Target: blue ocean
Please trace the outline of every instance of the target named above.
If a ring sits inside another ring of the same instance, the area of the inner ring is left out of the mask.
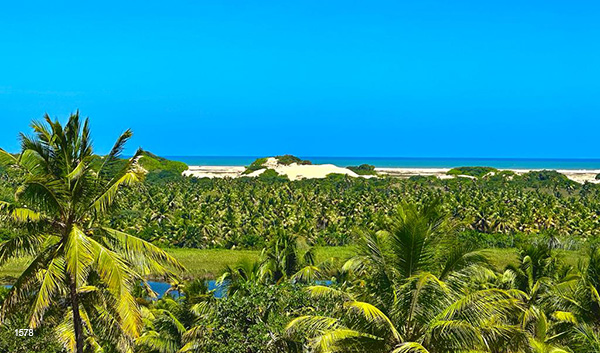
[[[450,168],[464,166],[486,166],[504,169],[600,169],[600,159],[520,159],[498,158],[431,158],[379,157],[322,157],[300,156],[300,158],[309,160],[316,164],[333,164],[341,167],[354,166],[362,164],[370,164],[382,168]],[[251,156],[166,156],[166,158],[183,162],[189,165],[212,166],[247,166],[259,157]]]

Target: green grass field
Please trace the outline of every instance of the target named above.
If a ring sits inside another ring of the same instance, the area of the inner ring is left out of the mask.
[[[223,270],[226,265],[233,265],[242,261],[255,261],[259,259],[260,251],[256,250],[236,250],[214,249],[168,249],[167,251],[180,261],[186,267],[187,271],[183,277],[214,277],[219,275]],[[340,265],[352,256],[354,252],[353,247],[325,247],[317,249],[317,263],[333,258]]]
[[[187,271],[181,275],[185,278],[195,278],[200,277],[213,278],[219,275],[226,265],[233,265],[242,261],[254,261],[259,259],[260,251],[254,250],[198,249],[166,249],[186,267]],[[515,264],[517,260],[517,253],[515,249],[487,249],[483,251],[493,266],[498,270],[505,268],[508,264]],[[343,247],[325,247],[317,249],[317,262],[321,262],[334,257],[336,263],[340,265],[354,254],[354,249],[351,245]],[[31,258],[25,258],[9,262],[0,268],[0,283],[9,285],[24,269]],[[581,257],[580,252],[570,251],[559,251],[559,254],[567,264],[576,265]]]

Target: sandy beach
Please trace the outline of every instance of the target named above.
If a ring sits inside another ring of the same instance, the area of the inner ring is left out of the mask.
[[[373,177],[371,176],[360,176],[346,168],[336,166],[332,164],[312,165],[299,165],[293,164],[289,166],[272,166],[279,174],[286,175],[292,180],[296,180],[306,178],[323,178],[332,173],[344,174],[356,177]],[[231,178],[241,177],[245,169],[243,166],[191,166],[183,174],[187,176],[214,178],[232,177]],[[446,174],[451,168],[374,168],[379,175],[385,175],[403,178],[408,178],[412,176],[435,176],[442,179],[446,179],[455,177]],[[581,169],[577,170],[567,169],[557,169],[556,171],[567,176],[570,179],[579,183],[591,182],[592,183],[599,183],[600,181],[595,179],[596,175],[600,173],[600,169]],[[544,169],[498,169],[501,170],[510,170],[520,175],[532,171],[539,171]],[[247,175],[251,177],[260,175],[265,170],[260,170]]]

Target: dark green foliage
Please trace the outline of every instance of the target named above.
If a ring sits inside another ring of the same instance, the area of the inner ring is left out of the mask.
[[[490,167],[475,166],[473,167],[461,167],[453,168],[446,173],[449,175],[464,175],[473,176],[479,178],[491,172],[497,172],[497,169]]]
[[[0,326],[0,353],[54,353],[65,352],[60,344],[56,340],[52,327],[43,327],[34,331],[34,336],[18,337],[15,334],[15,329],[28,328],[28,321],[25,312],[14,316],[9,324]]]
[[[284,328],[294,316],[315,312],[309,305],[313,302],[308,299],[306,294],[301,287],[288,284],[276,285],[268,285],[245,284],[239,291],[232,295],[217,301],[214,310],[214,314],[208,319],[200,320],[198,324],[205,333],[200,341],[200,351],[209,353],[228,353],[232,352],[263,353],[293,352],[294,344],[286,340],[284,336]]]
[[[303,160],[297,157],[292,155],[286,154],[287,155],[277,156],[274,158],[277,159],[278,163],[284,165],[289,165],[295,163],[301,165],[311,165],[312,163],[311,161],[307,160]]]
[[[376,175],[375,167],[372,165],[366,164],[362,164],[359,166],[348,166],[347,168],[359,175]]]
[[[181,172],[174,170],[153,170],[146,175],[146,181],[150,183],[159,183],[172,182],[176,182],[183,178]]]
[[[12,316],[10,320],[0,325],[0,353],[54,353],[65,352],[62,347],[57,341],[52,331],[54,328],[47,325],[35,330],[33,336],[18,337],[15,333],[15,329],[21,329],[28,328],[28,316],[26,311],[22,311]],[[0,304],[8,293],[8,288],[0,286]]]
[[[536,183],[541,182],[551,184],[557,184],[561,185],[575,183],[569,179],[565,175],[553,170],[543,170],[541,171],[533,171],[526,173],[521,176],[524,182],[529,183]]]
[[[267,169],[257,177],[260,180],[268,183],[279,182],[289,181],[289,178],[285,175],[281,175],[274,170],[272,169]]]

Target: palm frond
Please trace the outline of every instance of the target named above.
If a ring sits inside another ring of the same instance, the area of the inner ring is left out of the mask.
[[[107,210],[114,201],[118,191],[121,186],[129,186],[141,181],[141,172],[138,168],[138,159],[142,156],[142,151],[140,148],[136,153],[109,182],[102,186],[102,188],[98,196],[93,201],[89,207],[94,210],[97,214],[101,214],[107,211]]]
[[[351,314],[357,315],[364,319],[368,323],[379,329],[383,329],[391,334],[395,342],[400,342],[403,340],[394,325],[391,321],[383,312],[373,305],[365,302],[353,301],[344,303],[344,307],[348,309]]]
[[[58,247],[57,245],[46,248],[37,255],[30,263],[10,289],[3,302],[0,312],[0,322],[4,322],[6,319],[8,314],[12,313],[22,302],[26,301],[31,294],[37,281],[37,276],[40,270],[47,268],[47,265],[56,254]]]
[[[75,335],[72,318],[72,313],[69,309],[65,314],[65,318],[55,329],[56,335],[58,340],[69,353],[74,353],[76,350],[76,342]]]
[[[109,168],[113,165],[115,161],[119,160],[120,157],[125,145],[129,139],[133,136],[133,132],[129,129],[121,134],[111,149],[108,155],[104,157],[104,160],[98,172],[98,176],[105,176],[107,168]]]
[[[110,293],[116,301],[116,309],[120,318],[120,324],[125,333],[133,337],[138,337],[142,320],[139,308],[131,292],[133,284],[134,275],[123,259],[116,253],[102,246],[94,240],[90,238],[90,242],[94,249],[94,255],[95,269]]]
[[[118,249],[122,250],[123,255],[125,259],[136,267],[142,276],[151,274],[160,275],[173,275],[172,271],[165,268],[162,264],[166,264],[176,271],[185,271],[185,267],[177,260],[165,251],[154,245],[141,239],[120,231],[105,227],[99,228],[101,236],[108,239],[109,243]]]
[[[34,302],[30,322],[30,327],[35,328],[39,327],[41,324],[45,313],[51,304],[54,297],[58,295],[64,296],[66,292],[65,283],[65,270],[66,266],[64,258],[60,257],[55,257],[50,262],[47,269],[41,271],[39,278],[40,286]]]
[[[429,353],[429,351],[423,346],[420,343],[416,342],[404,342],[394,349],[391,353]]]
[[[9,153],[4,150],[5,149],[0,148],[0,166],[13,166],[18,164],[18,161],[16,157]]]
[[[130,171],[121,176],[117,179],[112,181],[108,186],[103,193],[98,196],[93,202],[91,206],[95,211],[99,214],[105,213],[114,201],[118,191],[121,186],[129,186],[136,183],[140,182],[140,177],[138,173],[133,171]]]
[[[362,347],[363,352],[365,347],[370,347],[372,350],[382,346],[386,343],[383,338],[363,333],[355,330],[344,328],[338,328],[324,333],[316,337],[311,341],[311,345],[319,352],[325,353],[361,351],[359,347]]]
[[[16,194],[18,199],[23,203],[37,205],[40,211],[46,211],[52,214],[60,214],[64,212],[62,205],[61,199],[66,192],[62,187],[62,183],[58,180],[49,180],[42,178],[30,178],[20,187]]]
[[[291,278],[293,282],[298,283],[311,283],[322,278],[323,274],[320,268],[315,266],[310,265],[304,267],[294,274]]]
[[[90,238],[76,225],[72,225],[72,228],[65,244],[65,249],[66,269],[67,271],[75,282],[77,288],[78,287],[84,284],[90,270],[90,266],[94,261],[95,256],[94,251],[95,250]]]
[[[285,330],[286,336],[293,338],[311,338],[307,335],[316,335],[321,334],[326,331],[330,331],[341,326],[339,319],[323,316],[300,316],[291,321],[286,327]]]
[[[26,256],[32,256],[36,255],[48,236],[31,232],[28,232],[23,234],[19,234],[1,243],[0,244],[0,266],[1,266],[11,259],[20,258]],[[1,208],[1,201],[0,206]]]
[[[331,287],[319,285],[310,286],[306,287],[306,291],[308,292],[311,297],[316,298],[322,297],[331,298],[336,298],[341,299],[345,301],[348,300],[352,300],[352,296],[345,292]]]
[[[19,207],[11,203],[4,201],[0,201],[0,214],[5,221],[16,223],[21,223],[36,222],[42,219],[42,215],[35,211],[27,208]]]
[[[179,350],[178,343],[170,338],[166,337],[155,331],[151,331],[143,333],[143,335],[136,339],[136,344],[146,346],[161,353],[174,353]]]

